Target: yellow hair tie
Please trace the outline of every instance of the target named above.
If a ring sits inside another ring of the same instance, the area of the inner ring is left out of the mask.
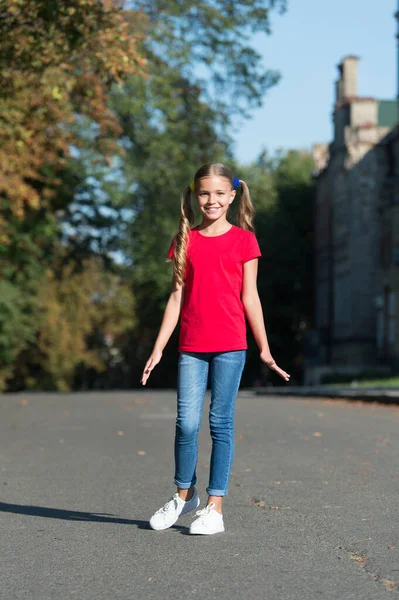
[[[193,191],[194,193],[195,189],[195,182],[192,182],[189,187],[190,187],[191,191]]]

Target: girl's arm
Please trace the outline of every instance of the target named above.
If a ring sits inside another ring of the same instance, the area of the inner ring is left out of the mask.
[[[258,259],[254,259],[244,263],[243,268],[243,283],[242,300],[245,312],[256,342],[260,350],[260,356],[261,360],[280,375],[284,380],[289,381],[290,375],[278,367],[271,354],[265,328],[262,308],[257,288],[257,281]]]
[[[162,353],[170,338],[178,322],[184,297],[184,287],[178,284],[173,276],[172,286],[172,290],[165,309],[161,326],[151,354],[146,364],[142,375],[141,382],[144,386],[152,370],[160,361],[162,357]]]

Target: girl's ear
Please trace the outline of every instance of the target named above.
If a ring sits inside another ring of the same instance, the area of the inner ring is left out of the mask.
[[[232,190],[231,194],[231,198],[229,204],[231,205],[235,198],[236,194],[236,190]]]

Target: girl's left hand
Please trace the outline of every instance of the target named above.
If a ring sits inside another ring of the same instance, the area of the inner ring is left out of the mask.
[[[271,352],[262,352],[260,355],[261,360],[281,377],[286,381],[289,381],[290,377],[290,375],[278,366],[273,358],[270,353]]]
[[[162,352],[160,351],[153,350],[153,351],[144,368],[144,369],[141,380],[142,385],[145,385],[153,369],[160,361],[162,357]]]

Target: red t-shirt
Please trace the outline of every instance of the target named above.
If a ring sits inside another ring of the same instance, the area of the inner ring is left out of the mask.
[[[259,246],[254,233],[233,225],[226,233],[211,237],[202,235],[195,227],[189,233],[186,264],[184,299],[181,314],[181,324],[179,346],[179,351],[196,352],[218,352],[247,349],[245,314],[241,298],[243,275],[243,263],[261,256]],[[174,238],[169,249],[168,257],[173,258]]]

